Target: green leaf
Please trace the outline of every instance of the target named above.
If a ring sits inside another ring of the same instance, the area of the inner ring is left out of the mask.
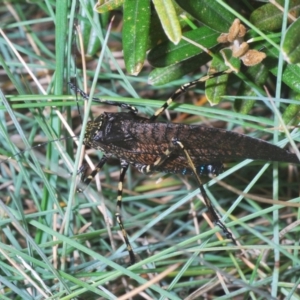
[[[285,35],[284,40],[282,47],[282,51],[285,58],[285,59],[288,63],[295,64],[300,62],[300,42],[299,38],[300,26],[300,18],[298,18],[288,29]]]
[[[205,94],[207,98],[211,105],[215,105],[222,101],[222,96],[226,95],[226,90],[228,78],[229,74],[225,74],[221,76],[220,76],[210,79],[205,82]],[[213,58],[213,59],[210,66],[208,74],[210,74],[218,72],[226,69],[226,67],[223,62],[219,59],[217,58]]]
[[[203,0],[199,1],[195,0],[176,0],[179,6],[181,7],[191,15],[202,23],[211,28],[219,32],[227,32],[235,18],[235,16],[229,12],[222,6],[215,1],[209,0]]]
[[[149,75],[148,80],[149,84],[156,85],[162,85],[178,79],[183,77],[184,75],[197,69],[199,69],[199,66],[206,64],[211,58],[208,54],[204,53],[200,54],[179,63],[175,64],[162,68],[157,68],[152,71]]]
[[[97,0],[99,1],[95,4],[94,9],[96,11],[99,13],[105,13],[118,8],[119,7],[124,3],[124,0],[113,0],[105,1]]]
[[[221,50],[220,53],[226,66],[235,71],[236,72],[238,72],[240,68],[241,64],[241,60],[240,59],[233,56],[232,54],[232,50],[228,48],[225,48]]]
[[[297,65],[290,65],[290,64],[285,66],[282,76],[282,81],[287,85],[293,90],[296,92],[300,93],[300,67]],[[277,66],[270,70],[273,75],[277,76],[277,72],[278,70]]]
[[[269,74],[269,70],[265,65],[260,63],[260,64],[246,68],[245,75],[246,75],[248,79],[252,80],[257,86],[262,87],[266,82],[268,78]],[[252,108],[256,101],[254,100],[246,100],[239,99],[235,100],[234,105],[235,110],[239,112],[247,115]],[[244,82],[242,80],[242,82],[237,94],[239,95],[246,96],[257,96],[256,92],[248,85]]]
[[[285,110],[282,116],[283,120],[285,124],[295,124],[295,125],[299,124],[299,120],[300,102],[300,94],[298,94],[292,98],[294,99],[292,100],[299,100],[299,104],[290,104]]]
[[[151,50],[148,55],[148,59],[151,64],[156,67],[165,67],[182,61],[199,54],[203,52],[203,50],[195,46],[184,40],[181,40],[179,44],[175,45],[168,41],[163,42]],[[207,27],[203,26],[203,27],[188,32],[183,35],[207,48],[210,48],[218,44],[217,39],[219,33]]]
[[[178,19],[172,0],[153,0],[153,2],[163,28],[165,33],[169,39],[171,41],[175,44],[178,44],[181,39],[182,34],[179,20]],[[136,1],[139,2],[144,2],[142,1]]]
[[[283,67],[282,80],[289,88],[297,93],[300,93],[300,66],[297,65],[287,64]],[[277,76],[278,70],[278,63],[279,51],[272,47],[268,47],[270,48],[265,48],[264,51],[267,55],[267,59],[263,61],[265,62],[264,63],[268,68],[273,75]]]
[[[143,66],[146,55],[147,46],[149,30],[150,22],[150,1],[148,0],[139,1],[125,0],[124,3],[124,13],[123,36],[123,47],[125,64],[127,71],[131,74],[136,75],[139,73]]]
[[[283,17],[283,12],[272,4],[268,3],[260,7],[253,12],[250,17],[250,22],[255,26],[261,30],[270,31],[275,31],[280,29],[282,25]],[[296,17],[298,17],[300,13],[300,0],[289,0],[289,13]],[[284,0],[279,0],[277,1],[280,5],[284,5]]]
[[[97,24],[99,24],[100,20],[99,15],[94,11],[90,1],[85,1],[87,10],[83,9],[82,5],[80,8],[79,15],[81,16],[78,23],[80,27],[82,34],[84,49],[86,55],[88,56],[92,56],[99,52],[101,48],[101,44],[98,36],[96,31],[92,26],[90,22],[87,17],[87,12],[88,11],[90,15],[94,16],[93,17],[93,21]],[[77,47],[80,52],[80,47],[78,43],[78,38],[77,40]]]
[[[156,11],[154,9],[151,14],[150,25],[151,23],[150,28],[148,40],[148,48],[149,50],[162,42],[168,40],[168,38],[165,33],[162,27],[162,25],[160,21]]]

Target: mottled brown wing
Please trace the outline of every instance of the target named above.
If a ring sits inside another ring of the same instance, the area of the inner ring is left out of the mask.
[[[295,163],[300,163],[296,155],[262,140],[250,137],[230,131],[214,128],[202,126],[167,123],[152,123],[148,122],[138,123],[131,124],[131,130],[134,131],[133,139],[130,143],[130,151],[126,154],[130,157],[130,161],[134,161],[143,164],[151,164],[155,162],[157,158],[163,154],[166,149],[172,147],[172,138],[178,139],[188,151],[196,167],[203,164],[209,164],[219,162],[245,159],[247,158],[256,160],[275,161],[281,161]],[[181,149],[176,148],[172,154],[157,170],[167,172],[181,172],[182,169],[189,167],[186,158]]]
[[[106,133],[106,143],[101,147],[107,152],[134,165],[146,165],[153,164],[158,158],[162,156],[167,149],[172,149],[172,154],[156,169],[163,172],[185,172],[189,167],[187,160],[183,152],[179,147],[172,144],[172,139],[174,138],[180,141],[188,152],[192,160],[196,167],[206,164],[211,164],[248,158],[257,160],[276,161],[282,161],[296,163],[300,163],[294,154],[264,141],[233,132],[220,129],[202,126],[167,123],[153,122],[145,118],[128,114],[121,113],[112,115],[113,121],[103,129]]]

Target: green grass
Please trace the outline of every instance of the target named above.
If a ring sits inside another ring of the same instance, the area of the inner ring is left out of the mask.
[[[145,175],[130,167],[126,177],[122,216],[138,261],[134,266],[128,267],[129,258],[114,217],[119,173],[119,161],[111,159],[97,178],[82,194],[77,194],[79,157],[82,146],[77,147],[71,138],[47,143],[61,137],[79,136],[83,129],[76,107],[76,97],[69,91],[67,82],[75,75],[73,32],[74,7],[68,9],[61,0],[34,4],[23,3],[0,7],[1,27],[23,58],[33,74],[29,73],[12,52],[8,43],[1,35],[0,62],[6,73],[1,75],[0,130],[0,178],[1,230],[0,253],[1,257],[0,286],[3,299],[80,299],[115,299],[149,282],[151,284],[141,291],[151,299],[201,299],[205,294],[211,298],[226,299],[240,298],[265,299],[278,298],[299,299],[299,226],[285,232],[278,244],[280,231],[299,219],[299,208],[267,204],[255,201],[253,195],[263,198],[276,199],[298,203],[299,178],[295,167],[285,163],[269,164],[247,160],[226,163],[226,170],[215,179],[207,180],[207,193],[228,227],[248,254],[242,258],[237,247],[219,240],[219,227],[209,227],[205,208],[193,177],[159,174]],[[97,97],[136,105],[142,114],[151,115],[178,86],[202,75],[198,72],[161,87],[154,87],[147,84],[150,67],[145,67],[138,77],[128,76],[122,67],[123,63],[120,27],[114,26],[106,45],[107,24],[97,30],[97,36],[101,37],[102,52],[90,59],[86,70],[88,91],[93,87]],[[278,130],[279,122],[272,107],[267,108],[265,96],[241,97],[246,100],[257,100],[249,115],[232,110],[233,96],[229,94],[219,106],[195,106],[191,100],[203,92],[201,86],[192,90],[173,107],[172,119],[183,113],[193,114],[181,122],[207,124],[240,131],[253,137],[264,138],[283,147],[289,140]],[[92,105],[85,118],[95,118],[104,111],[117,111],[117,109],[102,105]],[[68,14],[71,25],[54,24],[55,11],[62,19]],[[94,164],[101,156],[102,152],[87,150]],[[78,63],[76,77],[80,86],[84,84],[83,73]],[[218,180],[248,195],[244,196],[219,185]],[[280,101],[280,72],[277,85],[273,92]],[[291,130],[294,142],[300,141],[297,130]],[[167,274],[157,282],[150,282],[167,269]],[[60,118],[59,113],[74,132],[69,133]],[[275,79],[270,76],[268,88],[272,88]],[[14,20],[13,10],[21,21]],[[141,293],[133,299],[144,299]],[[78,106],[83,107],[83,102],[79,98]],[[286,106],[282,100],[280,111]],[[27,150],[41,143],[47,144]],[[21,155],[14,155],[24,150]],[[176,269],[168,269],[175,265]]]

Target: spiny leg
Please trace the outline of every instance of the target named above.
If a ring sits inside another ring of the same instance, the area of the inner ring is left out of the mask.
[[[117,211],[115,215],[125,241],[127,249],[129,253],[131,265],[135,264],[135,256],[133,252],[131,244],[130,244],[126,230],[123,224],[121,214],[122,200],[123,184],[125,176],[127,170],[129,165],[126,161],[122,160],[121,161],[121,168],[119,182],[118,186],[117,207]],[[149,173],[153,171],[159,166],[169,157],[172,152],[172,149],[167,149],[153,164],[138,166],[137,167],[139,171],[145,173]],[[173,144],[170,144],[170,147],[175,149]]]
[[[237,245],[237,243],[232,234],[221,221],[219,216],[212,204],[206,193],[201,180],[197,172],[194,164],[188,152],[185,148],[183,144],[175,138],[172,141],[174,145],[178,145],[185,154],[186,157],[190,166],[193,171],[194,175],[195,175],[199,185],[199,188],[203,197],[208,210],[212,216],[214,223],[220,227],[228,239],[231,239],[234,244]]]
[[[100,98],[94,97],[93,96],[92,101],[99,103],[115,106],[117,106],[128,110],[135,114],[138,112],[137,108],[131,105],[124,103],[114,101],[102,100]],[[70,82],[69,81],[69,85],[72,90],[76,92],[74,93],[78,93],[86,100],[90,99],[89,98],[89,95],[79,88],[74,84]]]
[[[121,214],[122,200],[123,184],[125,176],[127,170],[129,165],[126,161],[121,161],[121,168],[119,182],[118,187],[117,206],[116,219],[121,230],[129,253],[131,265],[135,264],[135,257],[125,229],[122,220]],[[85,186],[84,188],[85,188],[89,185],[92,180],[101,169],[106,162],[108,158],[108,157],[104,155],[98,163],[95,168],[90,175],[86,177],[84,175],[81,180],[82,182]],[[80,167],[79,173],[84,172],[85,168]],[[83,189],[79,188],[77,190],[78,194],[79,193],[83,192]]]
[[[130,263],[132,266],[135,262],[135,256],[132,249],[131,245],[129,241],[128,236],[122,221],[121,212],[122,202],[123,184],[125,176],[127,170],[129,165],[126,161],[122,160],[121,161],[121,167],[119,181],[118,187],[117,206],[117,211],[115,214],[116,219],[121,230],[124,239],[126,244],[127,249],[129,253],[130,259]]]
[[[150,120],[154,121],[160,115],[172,104],[172,102],[182,94],[186,92],[187,90],[188,89],[194,86],[199,83],[204,82],[208,80],[222,75],[231,73],[233,71],[230,69],[226,69],[228,70],[218,72],[204,76],[200,78],[190,82],[183,85],[175,91],[167,101],[157,110],[155,112],[150,118]]]
[[[98,173],[99,173],[103,166],[107,161],[108,157],[105,155],[104,154],[98,163],[95,168],[91,173],[90,175],[86,177],[84,173],[85,173],[85,167],[80,167],[78,173],[82,173],[81,180],[84,186],[84,189],[81,189],[80,186],[77,190],[78,193],[84,192],[82,191],[89,185],[92,180],[96,175]]]

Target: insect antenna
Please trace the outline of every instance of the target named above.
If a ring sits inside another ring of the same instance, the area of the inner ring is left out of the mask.
[[[128,109],[130,111],[135,114],[138,112],[137,108],[133,106],[126,103],[125,103],[114,101],[103,100],[99,98],[95,97],[93,97],[92,100],[94,102],[109,105],[113,106],[117,106],[124,109]],[[77,85],[71,82],[68,83],[70,87],[76,94],[79,93],[85,100],[89,100],[89,94],[85,93],[84,91],[77,87]]]
[[[68,136],[70,137],[65,137],[59,138],[49,141],[41,143],[38,144],[32,147],[27,148],[12,155],[0,161],[0,165],[6,163],[11,160],[15,158],[15,157],[19,157],[23,155],[25,153],[30,151],[41,147],[50,144],[48,143],[53,143],[66,140],[69,139],[78,139],[78,136]]]

